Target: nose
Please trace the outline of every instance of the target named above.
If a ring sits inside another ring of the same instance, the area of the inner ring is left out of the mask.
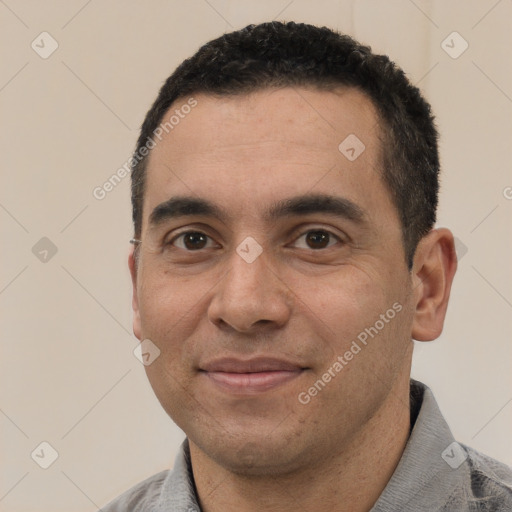
[[[262,329],[276,329],[284,326],[290,318],[293,294],[276,269],[272,268],[264,251],[257,259],[249,263],[242,258],[238,253],[234,252],[229,262],[229,268],[219,284],[215,287],[213,296],[208,309],[208,317],[211,322],[223,329],[230,328],[241,333],[250,333]]]

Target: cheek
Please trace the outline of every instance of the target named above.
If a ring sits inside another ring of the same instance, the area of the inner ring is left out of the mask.
[[[159,355],[151,364],[145,367],[146,375],[155,394],[167,414],[182,428],[184,427],[183,418],[196,415],[193,404],[197,407],[197,401],[189,394],[193,375],[190,362],[186,360],[189,356],[189,349],[186,345],[186,340],[192,336],[197,324],[202,306],[200,299],[204,292],[196,291],[197,287],[191,285],[185,286],[176,280],[171,280],[164,275],[151,274],[147,273],[139,301],[142,335],[144,339],[149,339],[158,347]]]
[[[331,351],[341,352],[366,326],[374,323],[391,305],[382,291],[382,286],[367,274],[349,266],[340,272],[319,278],[314,276],[309,280],[302,280],[297,292],[300,308],[299,314],[306,316],[315,327],[315,331],[323,338]]]
[[[171,345],[174,350],[179,349],[180,341],[189,336],[194,327],[194,322],[197,317],[202,306],[201,299],[211,286],[204,280],[196,280],[192,281],[172,279],[164,273],[152,272],[146,272],[139,295],[139,306],[141,322],[142,335],[158,344],[165,340],[165,345],[160,350],[168,350]]]

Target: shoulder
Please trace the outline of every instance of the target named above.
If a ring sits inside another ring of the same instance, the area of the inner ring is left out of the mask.
[[[151,511],[160,496],[161,490],[164,482],[169,473],[168,469],[152,476],[129,489],[109,503],[100,509],[104,512],[147,512]]]
[[[141,482],[122,494],[102,508],[102,512],[162,512],[182,510],[190,511],[199,509],[196,498],[191,466],[188,439],[185,439],[176,455],[174,466],[172,470],[164,470]]]
[[[496,512],[504,512],[512,510],[512,468],[465,445],[461,445],[467,454],[467,461],[469,469],[470,482],[466,489],[468,502],[470,506],[469,510]]]

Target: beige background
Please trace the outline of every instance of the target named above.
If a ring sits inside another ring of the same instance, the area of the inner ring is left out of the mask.
[[[88,1],[82,0],[51,2],[5,0],[0,2],[2,55],[0,81],[2,126],[0,211],[1,231],[0,302],[2,343],[0,415],[2,466],[0,477],[0,511],[93,511],[139,480],[170,466],[184,434],[166,417],[149,386],[142,367],[132,352],[138,342],[131,333],[131,292],[126,260],[131,232],[128,177],[101,201],[93,198],[92,190],[106,181],[129,158],[143,117],[161,84],[179,62],[205,42],[225,31],[275,18],[327,25],[348,33],[393,58],[425,92],[437,115],[444,172],[438,225],[450,226],[467,251],[461,259],[444,333],[438,341],[416,347],[413,375],[430,384],[458,440],[512,464],[510,434],[512,423],[512,265],[512,193],[511,146],[512,136],[511,1],[382,1],[292,0]],[[42,441],[48,441],[60,455],[53,465],[44,471],[29,456]],[[440,43],[455,30],[470,44],[457,60],[446,54]],[[46,30],[60,45],[48,59],[41,58],[30,46]],[[50,238],[58,252],[44,263],[31,250],[42,237]]]

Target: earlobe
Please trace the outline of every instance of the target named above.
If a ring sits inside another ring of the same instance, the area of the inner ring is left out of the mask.
[[[413,292],[415,310],[412,329],[412,338],[419,341],[431,341],[439,337],[442,331],[450,294],[451,287],[457,266],[457,260],[455,250],[453,234],[446,228],[439,228],[431,231],[421,240],[416,251],[413,266]]]
[[[137,283],[138,271],[137,267],[137,263],[135,255],[136,247],[132,247],[128,257],[128,264],[131,276],[132,282],[132,298],[133,320],[133,331],[135,336],[141,341],[141,327],[139,305]]]

